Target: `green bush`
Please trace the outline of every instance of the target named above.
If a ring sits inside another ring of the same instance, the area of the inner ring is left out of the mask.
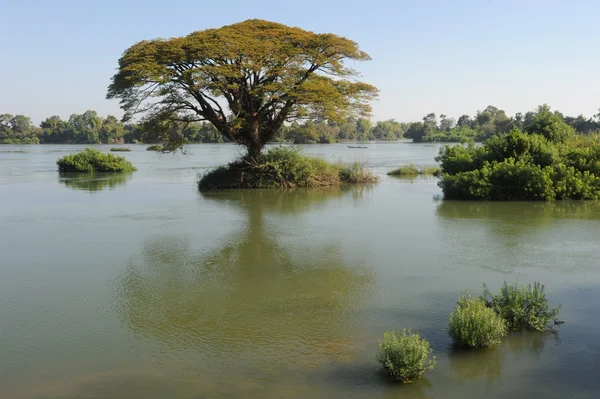
[[[475,348],[483,348],[498,344],[507,331],[507,327],[505,321],[495,313],[493,309],[487,307],[485,301],[479,298],[467,294],[459,297],[457,309],[450,315],[448,327],[448,333],[456,345],[461,346]]]
[[[568,134],[558,137],[559,133],[546,132],[547,136],[535,133],[526,134],[515,128],[508,134],[492,137],[482,146],[447,146],[441,149],[436,159],[441,165],[441,178],[438,184],[442,189],[446,198],[451,199],[495,200],[542,200],[565,199],[600,199],[600,139],[593,137],[587,138],[573,137]]]
[[[114,152],[131,152],[131,150],[130,148],[122,147],[114,147],[109,149],[111,150],[109,151]]]
[[[492,294],[488,288],[484,284],[484,293],[482,299],[486,302],[488,307],[492,309],[501,317],[506,321],[508,328],[515,330],[526,329],[531,329],[540,331],[544,331],[548,329],[551,322],[556,322],[560,307],[556,308],[549,308],[544,291],[544,286],[537,282],[532,285],[524,286],[520,286],[516,283],[513,285],[509,285],[505,282],[497,294]]]
[[[160,145],[151,145],[147,147],[147,151],[162,151],[163,149],[164,148]]]
[[[87,148],[81,152],[65,156],[57,160],[58,170],[62,173],[76,172],[81,173],[104,172],[131,172],[136,170],[130,162],[123,157],[115,156],[111,154],[107,154],[95,149]]]
[[[40,144],[40,141],[38,137],[25,137],[21,138],[10,138],[4,139],[0,141],[0,144],[16,145],[29,144]]]
[[[344,166],[343,164],[338,166],[339,170],[338,173],[340,181],[345,184],[354,184],[377,183],[379,178],[375,175],[360,162],[353,162]]]
[[[345,184],[374,183],[379,179],[360,163],[354,163],[349,165],[335,164],[319,158],[304,155],[299,150],[292,147],[278,147],[268,150],[257,163],[245,157],[232,162],[227,166],[220,167],[204,175],[199,179],[198,186],[200,190],[224,188],[287,188],[328,186]]]
[[[413,334],[410,330],[403,329],[402,331],[389,331],[384,333],[384,337],[379,343],[379,351],[377,355],[377,359],[391,376],[395,379],[404,382],[410,382],[418,378],[425,372],[434,368],[436,361],[435,355],[432,358],[432,351],[428,342],[417,334]]]
[[[409,176],[426,175],[430,175],[437,176],[440,171],[439,167],[435,166],[417,166],[413,164],[409,164],[390,171],[386,174],[396,176]]]

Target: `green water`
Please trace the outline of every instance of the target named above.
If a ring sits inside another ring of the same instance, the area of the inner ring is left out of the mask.
[[[406,163],[430,164],[439,146],[386,143],[355,150],[342,145],[307,145],[306,151],[334,160],[364,160],[383,178],[379,186],[344,189],[281,191],[226,191],[202,195],[195,188],[196,173],[231,160],[240,150],[232,145],[192,145],[188,155],[157,155],[138,145],[125,155],[139,170],[127,176],[99,175],[91,179],[57,175],[55,159],[83,146],[1,146],[0,151],[0,398],[8,398],[298,398],[596,398],[600,396],[600,207],[597,203],[497,203],[443,202],[435,179],[401,179],[384,176],[388,169]],[[444,327],[458,294],[465,289],[479,291],[483,281],[495,289],[504,281],[544,282],[552,305],[562,303],[561,318],[566,321],[557,334],[513,334],[494,350],[453,352]],[[386,329],[407,327],[422,333],[430,342],[438,360],[437,368],[412,385],[389,384],[374,358],[378,340]]]

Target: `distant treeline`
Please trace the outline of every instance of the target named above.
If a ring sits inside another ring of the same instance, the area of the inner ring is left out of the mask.
[[[456,119],[443,114],[437,117],[435,113],[426,114],[422,121],[403,123],[392,120],[374,122],[363,118],[356,119],[350,118],[343,122],[311,121],[300,123],[295,122],[282,128],[276,140],[300,144],[311,143],[330,143],[349,140],[358,140],[362,141],[410,139],[416,142],[456,142],[483,141],[498,134],[510,132],[514,127],[524,130],[531,124],[539,110],[548,107],[544,105],[533,111],[508,116],[505,111],[490,105],[482,111],[478,111],[474,117],[463,115]],[[21,115],[0,114],[0,144],[37,144],[41,143],[56,144],[107,144],[130,143],[152,143],[158,141],[157,136],[146,126],[139,124],[123,124],[115,116],[99,117],[95,111],[89,110],[82,114],[74,114],[66,121],[55,115],[46,119],[39,126],[35,126],[28,117]],[[178,130],[186,143],[219,143],[228,141],[209,123],[194,122]],[[580,115],[576,117],[565,116],[557,110],[553,112],[580,134],[600,133],[600,113],[590,118]]]
[[[279,138],[283,141],[298,143],[328,143],[346,140],[387,140],[410,139],[414,142],[457,142],[484,141],[489,138],[496,135],[509,132],[515,127],[525,131],[533,122],[536,115],[543,109],[550,109],[546,104],[536,110],[525,113],[518,113],[510,118],[504,111],[490,105],[482,111],[478,111],[474,117],[463,115],[456,119],[443,114],[437,117],[435,113],[427,114],[421,121],[409,123],[401,123],[394,120],[381,121],[374,123],[366,119],[350,120],[343,123],[319,122],[307,122],[303,124],[295,123],[282,129]],[[591,118],[586,118],[582,115],[575,117],[566,117],[558,111],[553,111],[563,121],[575,129],[576,133],[587,134],[600,132],[600,113]]]
[[[107,144],[155,142],[159,139],[141,124],[125,124],[121,122],[114,116],[101,117],[97,115],[96,111],[89,110],[84,113],[71,115],[68,120],[63,120],[58,116],[53,116],[45,120],[38,126],[33,125],[29,117],[21,115],[0,114],[0,144]],[[183,134],[187,141],[192,143],[211,142],[217,143],[224,141],[224,137],[209,123],[193,123],[186,126],[183,130]]]

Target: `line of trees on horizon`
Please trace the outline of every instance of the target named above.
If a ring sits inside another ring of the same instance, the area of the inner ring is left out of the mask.
[[[547,105],[541,105],[536,110],[508,116],[505,111],[490,105],[472,117],[465,114],[456,119],[443,114],[428,113],[420,122],[399,122],[393,119],[375,122],[364,118],[349,118],[343,122],[317,121],[296,122],[283,126],[275,137],[276,141],[300,144],[321,143],[331,143],[350,140],[364,141],[409,139],[415,142],[456,142],[483,141],[496,135],[510,132],[515,127],[525,131],[532,122],[537,113],[551,110]],[[57,116],[51,116],[35,126],[29,117],[21,115],[0,114],[0,144],[99,144],[154,143],[158,141],[158,136],[148,126],[132,123],[123,123],[113,116],[101,117],[92,109],[80,114],[72,114],[67,121]],[[205,122],[196,122],[180,126],[176,134],[182,137],[185,143],[223,143],[225,139],[212,124]],[[579,134],[600,133],[600,112],[592,117],[587,118],[582,115],[576,117],[564,116],[560,111],[552,111]]]

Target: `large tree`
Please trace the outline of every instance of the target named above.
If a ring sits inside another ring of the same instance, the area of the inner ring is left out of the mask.
[[[124,120],[138,115],[156,127],[162,126],[169,128],[194,121],[210,121],[219,132],[230,140],[246,147],[251,158],[257,159],[265,143],[272,139],[285,122],[310,118],[338,120],[354,115],[367,115],[370,111],[369,101],[378,94],[375,87],[357,80],[358,73],[343,63],[347,60],[363,61],[371,59],[354,41],[332,34],[318,34],[298,28],[261,20],[249,20],[220,28],[194,32],[184,37],[142,41],[128,48],[120,58],[118,71],[112,78],[107,97],[119,99],[125,113]]]

